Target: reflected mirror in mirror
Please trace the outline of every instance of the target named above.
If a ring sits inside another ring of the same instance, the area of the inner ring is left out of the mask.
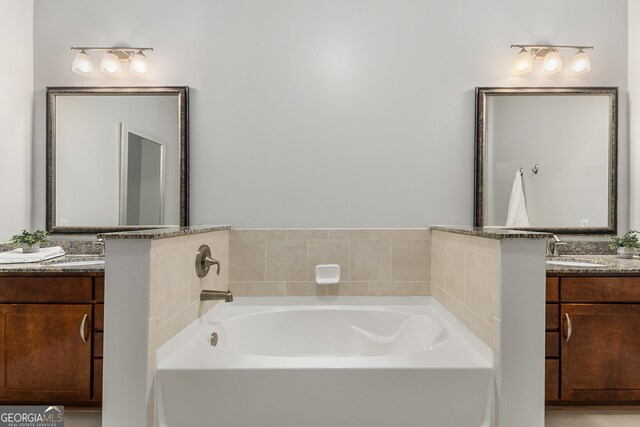
[[[551,89],[511,88],[478,88],[477,93],[476,178],[475,225],[551,231],[558,233],[610,233],[615,231],[616,217],[616,128],[617,90],[613,88],[561,88]]]
[[[187,139],[187,87],[174,88],[48,88],[48,122],[47,225],[51,232],[89,232],[188,224]]]
[[[152,136],[143,132],[135,130],[122,123],[120,173],[120,225],[164,224],[164,206],[165,192],[164,188],[165,176],[164,151],[167,144],[160,142],[161,138]]]

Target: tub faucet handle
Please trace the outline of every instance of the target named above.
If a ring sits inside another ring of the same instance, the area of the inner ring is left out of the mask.
[[[196,254],[195,267],[198,277],[205,277],[208,273],[209,270],[212,265],[217,265],[216,274],[220,275],[221,266],[219,261],[213,258],[209,246],[205,245],[201,245]]]
[[[213,265],[216,265],[216,274],[219,275],[220,275],[220,267],[221,269],[220,263],[219,261],[209,257],[205,257],[203,260],[205,267],[209,267]]]

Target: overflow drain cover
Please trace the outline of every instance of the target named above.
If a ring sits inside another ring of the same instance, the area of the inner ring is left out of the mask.
[[[211,346],[215,347],[217,345],[218,341],[218,334],[215,332],[213,332],[209,337],[210,342]]]

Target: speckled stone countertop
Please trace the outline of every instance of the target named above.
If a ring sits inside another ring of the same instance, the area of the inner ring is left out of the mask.
[[[201,226],[174,227],[158,229],[140,230],[98,234],[97,238],[112,239],[160,239],[187,235],[204,233],[224,230],[228,230],[232,227],[229,225],[205,225]]]
[[[60,257],[44,261],[40,263],[0,264],[0,273],[100,273],[104,272],[104,257],[100,256],[82,255],[67,255]],[[62,265],[71,262],[81,262],[87,261],[92,263],[81,265]]]
[[[551,235],[550,233],[536,232],[531,232],[519,230],[512,230],[499,228],[487,227],[455,226],[428,226],[432,230],[441,231],[474,236],[501,240],[504,239],[516,239],[520,238],[535,239],[545,238]]]
[[[566,255],[568,256],[547,257],[547,260],[566,261],[591,262],[599,264],[598,266],[568,266],[553,264],[547,264],[546,270],[547,274],[588,274],[592,275],[597,274],[609,275],[616,274],[636,274],[640,273],[640,257],[635,257],[632,259],[622,259],[617,257],[617,255]]]

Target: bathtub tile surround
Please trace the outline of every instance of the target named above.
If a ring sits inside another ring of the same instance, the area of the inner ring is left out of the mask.
[[[201,289],[227,290],[228,286],[229,268],[229,226],[209,226],[205,227],[190,227],[138,232],[111,233],[99,236],[105,238],[107,258],[105,269],[105,323],[110,326],[105,328],[104,389],[103,422],[104,427],[125,425],[154,426],[154,395],[156,363],[156,350],[163,344],[211,308],[216,301],[201,302],[198,297]],[[221,262],[221,271],[218,277],[213,269],[203,278],[197,278],[194,265],[196,252],[201,244],[206,244],[212,249],[212,256]]]
[[[432,280],[432,295],[437,299],[458,318],[487,344],[494,349],[496,340],[493,329],[494,321],[500,320],[499,305],[500,275],[500,241],[467,235],[449,233],[441,231],[433,231],[432,235],[434,248],[432,262],[433,275]]]
[[[230,233],[230,289],[236,296],[310,296],[314,295],[373,296],[385,296],[430,295],[431,266],[431,232],[427,229],[233,229]],[[315,284],[315,266],[320,264],[339,264],[341,271],[341,282],[337,285],[320,286]]]
[[[494,424],[508,426],[540,426],[544,424],[544,346],[545,296],[545,239],[549,234],[467,227],[432,227],[432,293],[435,298],[493,350],[495,389]]]

